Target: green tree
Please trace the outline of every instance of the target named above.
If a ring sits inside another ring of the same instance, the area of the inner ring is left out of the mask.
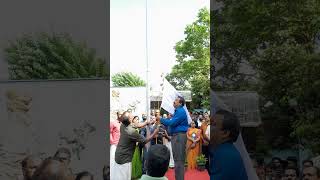
[[[218,10],[212,11],[212,34],[213,60],[216,65],[212,74],[213,80],[211,84],[212,89],[237,90],[257,90],[261,96],[262,105],[269,101],[273,102],[272,107],[266,108],[262,108],[263,121],[274,119],[273,123],[284,125],[279,132],[285,134],[291,134],[288,138],[293,138],[296,143],[297,137],[310,146],[314,151],[319,151],[320,147],[319,135],[320,119],[319,107],[320,101],[319,83],[320,81],[319,70],[320,55],[316,41],[319,36],[320,26],[320,2],[316,0],[304,0],[280,1],[272,0],[268,1],[252,0],[240,0],[235,3],[231,0],[222,0],[224,7]],[[246,74],[246,70],[241,70],[244,65],[254,69],[253,74]]]
[[[210,37],[209,39],[210,31],[210,20],[209,9],[203,8],[198,13],[196,21],[189,25],[187,25],[184,32],[186,36],[185,39],[178,42],[175,47],[177,63],[173,68],[170,74],[166,76],[169,82],[179,90],[184,90],[188,89],[192,91],[192,108],[198,108],[200,107],[209,108],[210,104],[209,100],[210,66]]]
[[[5,54],[8,65],[10,79],[18,80],[22,79],[26,80],[31,79],[60,79],[83,78],[107,78],[108,74],[105,60],[97,57],[95,51],[87,47],[85,43],[78,43],[74,42],[69,34],[54,34],[40,33],[33,35],[25,35],[22,37],[11,43],[9,47],[5,49]]]
[[[120,87],[132,87],[145,86],[146,84],[140,77],[130,72],[122,72],[114,75],[112,77],[113,86]]]

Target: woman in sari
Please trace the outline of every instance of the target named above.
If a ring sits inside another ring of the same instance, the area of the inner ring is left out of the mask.
[[[191,127],[188,129],[187,134],[187,157],[188,169],[195,169],[197,166],[196,160],[200,152],[200,146],[201,130],[196,128],[195,127],[195,123],[193,120],[191,123]]]

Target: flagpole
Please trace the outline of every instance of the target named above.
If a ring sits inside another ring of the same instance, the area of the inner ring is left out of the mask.
[[[146,105],[147,111],[146,110],[147,115],[147,118],[149,121],[150,117],[150,95],[148,94],[150,94],[149,90],[150,92],[149,75],[149,67],[148,50],[148,0],[145,0],[146,7],[145,9],[146,17],[145,21],[146,27],[146,43],[145,41],[146,45],[146,101],[147,107]]]

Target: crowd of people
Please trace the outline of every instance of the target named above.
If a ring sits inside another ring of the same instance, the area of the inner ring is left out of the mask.
[[[149,120],[145,114],[142,114],[142,121],[139,121],[140,117],[139,116],[135,116],[129,111],[117,113],[117,120],[110,122],[110,143],[111,147],[110,156],[110,171],[111,179],[121,179],[125,180],[138,179],[143,175],[148,175],[149,171],[147,163],[147,159],[150,158],[150,148],[156,145],[161,145],[168,149],[169,155],[169,163],[167,168],[174,168],[175,172],[175,176],[177,180],[184,179],[185,165],[187,163],[187,169],[197,169],[197,157],[203,153],[208,160],[209,155],[208,151],[209,137],[209,131],[205,134],[210,122],[209,113],[197,114],[191,114],[193,120],[189,124],[186,110],[182,107],[185,105],[185,101],[183,97],[179,97],[174,101],[175,113],[173,114],[160,114],[160,110],[152,110],[150,116]],[[209,171],[209,166],[206,167]]]
[[[320,178],[320,173],[319,169],[315,166],[314,165],[312,160],[304,160],[301,168],[299,168],[298,163],[298,161],[296,157],[288,157],[284,160],[278,157],[273,157],[270,163],[266,165],[263,159],[253,159],[253,164],[256,170],[256,172],[260,180],[301,180],[299,179],[306,180],[319,180]]]
[[[59,148],[53,156],[43,159],[35,155],[29,155],[21,161],[22,176],[18,177],[17,176],[17,180],[94,180],[93,176],[90,172],[86,171],[75,173],[70,166],[71,160],[71,153],[69,149],[61,147],[63,148]],[[107,166],[104,166],[101,172],[101,177],[105,180],[109,180],[109,170]]]

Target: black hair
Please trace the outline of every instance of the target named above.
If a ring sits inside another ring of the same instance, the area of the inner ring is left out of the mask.
[[[170,154],[169,149],[165,146],[161,144],[155,144],[157,145],[152,145],[149,149],[146,161],[147,169],[147,173],[149,176],[156,177],[163,177],[167,171],[169,166],[170,158]]]
[[[62,147],[58,149],[55,154],[54,157],[57,157],[59,155],[57,154],[64,153],[68,154],[69,158],[71,158],[71,154],[70,150],[64,147]]]
[[[282,159],[278,157],[274,157],[272,158],[272,162],[275,160],[279,160],[277,161],[282,162]]]
[[[224,116],[222,122],[223,129],[221,130],[229,131],[230,133],[229,137],[232,142],[235,142],[237,139],[239,135],[240,131],[240,123],[236,115],[233,113],[226,110],[221,109],[217,111],[216,114],[222,115]]]
[[[180,102],[183,107],[185,104],[185,99],[181,96],[176,97],[179,98],[179,104]]]
[[[311,163],[312,167],[313,165],[313,161],[308,159],[309,160],[304,160],[302,164],[309,163]]]
[[[93,175],[90,173],[86,171],[83,172],[79,173],[78,173],[75,180],[81,180],[82,177],[90,176],[90,179],[93,180]]]
[[[123,125],[128,126],[130,123],[129,117],[130,119],[129,114],[129,113],[130,112],[126,111],[122,114],[121,119],[122,124],[125,124]]]
[[[64,180],[66,179],[65,174],[61,174],[61,171],[58,167],[62,165],[62,164],[63,163],[58,160],[50,157],[50,158],[45,159],[38,168],[37,168],[32,177],[32,180]],[[47,173],[47,168],[52,165],[52,166],[56,167],[53,169],[57,169],[53,172],[49,173]]]

